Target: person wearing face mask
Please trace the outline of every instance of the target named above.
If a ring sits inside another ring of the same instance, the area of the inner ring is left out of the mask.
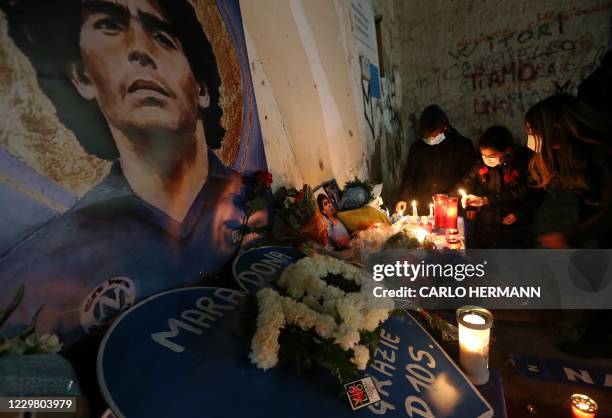
[[[550,231],[538,237],[540,245],[546,248],[582,248],[587,247],[612,248],[610,233],[612,229],[612,123],[610,116],[599,112],[588,103],[568,94],[557,94],[533,105],[525,115],[525,126],[528,136],[528,146],[535,151],[529,167],[531,176],[534,180],[537,187],[547,190],[561,190],[575,195],[579,204],[578,221],[572,225],[559,227],[557,231]]]
[[[525,115],[525,126],[528,136],[528,144],[535,152],[529,167],[536,186],[546,190],[564,191],[575,195],[579,203],[578,219],[571,225],[561,226],[538,237],[541,247],[557,249],[566,248],[612,248],[612,121],[609,114],[597,110],[595,101],[580,99],[567,94],[557,94],[533,105]],[[559,349],[567,354],[582,358],[589,357],[612,358],[612,311],[608,310],[588,311],[588,318],[580,339],[559,343]],[[598,87],[605,90],[603,84]],[[597,107],[601,110],[606,107]]]
[[[529,228],[532,219],[530,215],[539,203],[536,191],[528,187],[528,166],[532,153],[528,148],[517,146],[510,131],[502,126],[493,126],[485,131],[477,143],[481,154],[481,160],[475,163],[470,171],[460,182],[457,188],[462,188],[471,193],[462,199],[462,207],[470,206],[479,208],[477,215],[470,223],[468,230],[467,245],[471,248],[523,248],[529,246]]]
[[[416,133],[418,140],[410,146],[407,164],[399,194],[399,201],[409,201],[416,200],[420,209],[424,214],[432,200],[434,194],[450,192],[453,185],[466,174],[474,162],[475,156],[474,148],[471,140],[462,136],[450,124],[449,119],[445,112],[437,105],[430,105],[424,109],[418,121]]]

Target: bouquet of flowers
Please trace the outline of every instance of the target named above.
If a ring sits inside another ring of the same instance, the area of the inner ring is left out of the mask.
[[[387,319],[394,308],[393,301],[375,298],[372,293],[373,282],[363,270],[337,259],[325,256],[316,256],[305,258],[286,268],[278,283],[278,290],[267,288],[260,290],[251,303],[247,318],[250,322],[251,348],[250,359],[258,367],[264,370],[283,364],[293,364],[299,372],[307,371],[315,365],[322,366],[344,383],[359,377],[372,357],[377,346],[382,323]]]
[[[57,336],[53,334],[45,334],[40,336],[35,333],[36,321],[40,308],[33,317],[29,326],[18,334],[12,337],[4,338],[0,336],[0,357],[7,356],[52,353],[60,352],[62,345]],[[10,305],[5,309],[0,309],[0,329],[5,324],[21,302],[24,294],[24,287],[21,286]]]

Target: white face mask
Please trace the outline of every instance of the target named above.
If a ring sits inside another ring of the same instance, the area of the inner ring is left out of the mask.
[[[483,161],[486,166],[493,168],[499,165],[501,160],[500,158],[487,158],[483,157]]]
[[[424,142],[428,144],[429,145],[436,145],[441,143],[445,138],[445,134],[443,132],[438,135],[432,138],[423,138]]]
[[[534,134],[529,134],[527,138],[527,147],[536,153],[539,152],[538,142]]]

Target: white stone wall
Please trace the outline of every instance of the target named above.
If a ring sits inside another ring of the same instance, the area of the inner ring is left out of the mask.
[[[289,185],[299,187],[305,182],[314,185],[335,177],[340,185],[356,177],[366,179],[372,176],[373,160],[380,157],[375,155],[375,138],[383,122],[379,99],[373,99],[371,112],[368,104],[364,107],[362,90],[360,56],[366,56],[373,64],[378,65],[371,0],[255,0],[241,1],[241,6],[249,56],[251,62],[256,96],[269,167],[275,178],[274,186]],[[373,44],[367,45],[354,37],[350,3],[360,3],[370,13]],[[372,131],[364,114],[365,107],[374,126]]]

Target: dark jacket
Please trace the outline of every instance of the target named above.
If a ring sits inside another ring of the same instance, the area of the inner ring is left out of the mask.
[[[462,136],[453,128],[448,128],[445,141],[435,145],[429,145],[419,138],[410,148],[408,158],[407,165],[399,195],[399,200],[406,200],[409,204],[411,200],[417,200],[421,214],[425,213],[432,201],[432,196],[439,193],[447,193],[467,172],[473,164],[475,159],[475,153],[473,143],[467,138]]]
[[[457,187],[465,189],[467,193],[488,198],[489,204],[480,208],[475,219],[468,224],[467,246],[471,248],[527,248],[533,245],[533,237],[528,236],[534,211],[541,202],[542,192],[528,187],[528,165],[533,152],[525,147],[517,147],[503,158],[499,166],[492,168],[485,165],[481,160],[474,165]],[[513,225],[506,225],[502,223],[503,218],[512,213],[516,216],[517,220]]]
[[[586,179],[588,184],[586,190],[576,190],[580,203],[579,222],[567,230],[562,231],[565,235],[568,243],[571,247],[578,248],[588,245],[589,240],[598,239],[598,248],[612,248],[612,154],[610,149],[592,147],[587,153],[585,172],[587,173]]]
[[[587,102],[599,111],[604,115],[608,115],[612,114],[612,51],[608,51],[602,60],[599,67],[578,86],[578,97]]]

